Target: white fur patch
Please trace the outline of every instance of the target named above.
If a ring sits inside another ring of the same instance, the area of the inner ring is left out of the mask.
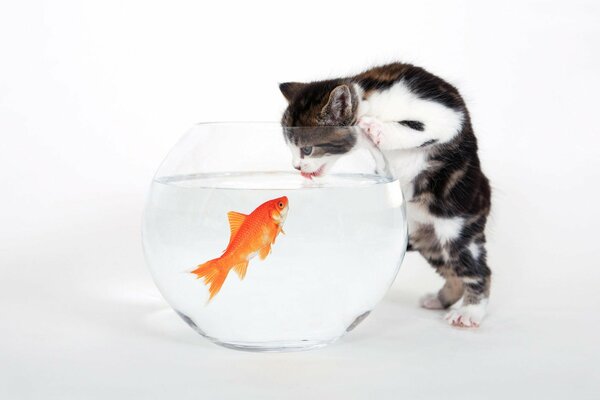
[[[427,158],[427,154],[420,149],[408,149],[398,151],[386,152],[386,155],[392,167],[402,186],[403,191],[408,201],[413,198],[413,187],[412,182],[416,176],[428,167]]]
[[[480,252],[479,246],[476,243],[472,242],[471,242],[468,247],[468,248],[472,255],[473,259],[477,260],[479,258]]]
[[[407,219],[408,229],[409,235],[414,232],[418,229],[419,225],[429,224],[431,223],[431,219],[430,215],[427,211],[421,204],[412,202],[406,202],[407,212]],[[411,191],[412,189],[412,185],[409,185]],[[402,185],[403,189],[405,193],[404,185]]]
[[[479,304],[473,304],[459,307],[450,311],[446,314],[445,318],[451,325],[461,327],[479,327],[486,313],[487,305],[487,299],[483,299]]]
[[[416,147],[421,143],[430,140],[436,140],[440,142],[446,142],[450,140],[461,130],[464,117],[463,113],[445,106],[439,102],[421,99],[409,89],[405,82],[401,80],[389,88],[381,91],[373,91],[365,102],[369,103],[359,105],[359,117],[366,116],[373,117],[383,122],[391,122],[396,123],[389,135],[400,136],[396,138],[389,138],[390,144],[387,149]],[[425,128],[424,132],[415,131],[410,128],[401,126],[396,122],[408,120],[423,122]]]
[[[408,201],[407,204],[407,208],[408,226],[409,234],[416,231],[419,225],[432,225],[438,240],[442,245],[459,237],[463,227],[464,219],[459,217],[449,218],[439,218],[431,215],[425,207],[418,203]],[[442,252],[447,259],[448,255],[444,248]]]
[[[461,278],[462,282],[466,284],[476,284],[481,282],[481,280],[479,279],[466,277],[462,277],[464,278]]]
[[[434,229],[437,237],[440,243],[444,244],[459,237],[462,230],[464,219],[459,217],[453,218],[432,218]]]

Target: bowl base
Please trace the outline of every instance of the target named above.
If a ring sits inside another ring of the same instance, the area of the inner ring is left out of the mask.
[[[307,339],[292,341],[249,342],[223,342],[208,335],[197,326],[187,315],[175,310],[178,315],[191,327],[198,333],[212,342],[223,347],[236,350],[252,352],[291,352],[312,350],[321,348],[333,343],[344,335],[339,336],[332,339],[322,340],[313,340]],[[348,327],[345,333],[350,332],[368,316],[371,311],[369,310],[359,315]]]
[[[310,350],[321,348],[333,343],[342,336],[327,340],[308,340],[286,341],[256,342],[223,342],[208,335],[195,324],[191,318],[181,312],[175,310],[176,313],[193,329],[202,336],[214,343],[223,347],[242,351],[255,352],[290,352]]]
[[[223,347],[236,350],[252,352],[292,352],[312,350],[321,348],[333,343],[338,339],[337,337],[333,339],[324,341],[312,340],[301,340],[293,342],[222,342],[206,336],[210,340],[214,343]]]

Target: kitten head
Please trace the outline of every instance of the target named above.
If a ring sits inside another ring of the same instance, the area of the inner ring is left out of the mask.
[[[288,106],[281,120],[286,141],[292,153],[294,167],[301,171],[302,175],[308,178],[322,175],[344,154],[351,150],[355,145],[357,140],[355,128],[349,128],[357,121],[358,97],[353,85],[345,83],[339,80],[332,80],[309,83],[288,82],[280,84],[280,90],[288,101]]]
[[[281,122],[283,126],[350,126],[356,122],[359,99],[353,84],[338,80],[329,80],[309,83],[289,82],[280,84],[280,90],[288,102],[288,106],[283,115]]]

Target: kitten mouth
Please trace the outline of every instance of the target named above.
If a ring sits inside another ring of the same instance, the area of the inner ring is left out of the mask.
[[[304,178],[311,179],[312,181],[313,177],[318,177],[322,175],[324,170],[325,165],[324,164],[316,170],[312,172],[309,172],[301,171],[301,174]]]

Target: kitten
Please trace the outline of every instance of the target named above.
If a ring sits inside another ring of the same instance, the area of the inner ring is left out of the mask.
[[[283,127],[312,126],[328,127],[334,133],[333,126],[359,126],[386,156],[399,179],[406,197],[409,231],[409,250],[417,250],[446,281],[444,285],[437,293],[427,295],[421,299],[421,306],[430,309],[445,309],[461,300],[459,307],[448,312],[445,317],[451,325],[466,327],[478,327],[485,314],[490,288],[491,272],[487,264],[484,231],[491,204],[491,194],[488,180],[481,170],[477,150],[477,143],[465,103],[457,89],[445,81],[421,68],[408,64],[395,63],[371,69],[352,77],[307,83],[290,82],[281,84],[279,88],[289,103],[281,120]],[[315,134],[311,137],[294,138],[294,130],[283,131],[295,148],[294,166],[308,177],[318,176],[326,171],[340,153],[353,147],[341,144],[335,137]]]

